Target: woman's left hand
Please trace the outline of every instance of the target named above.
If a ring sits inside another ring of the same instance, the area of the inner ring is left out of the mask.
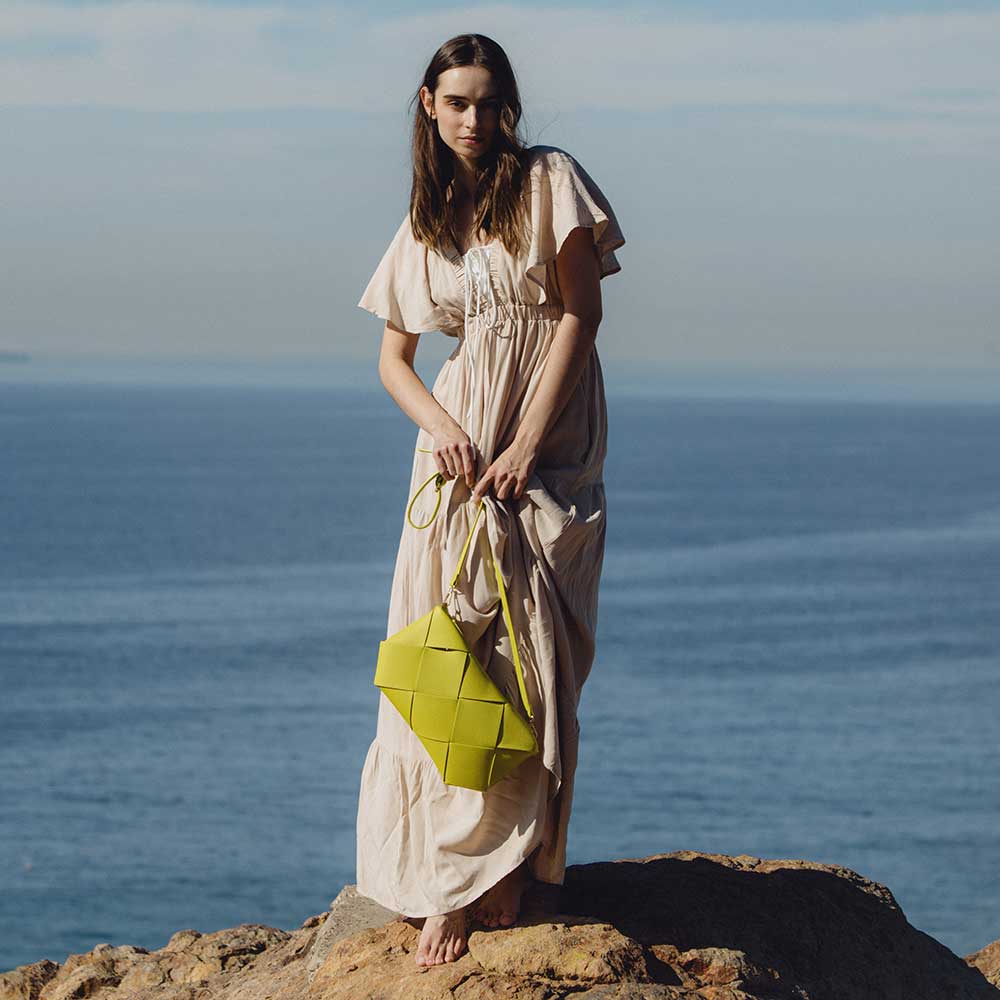
[[[511,445],[498,456],[475,485],[472,496],[475,501],[479,502],[483,495],[491,490],[497,499],[508,499],[512,493],[514,498],[520,498],[537,462],[538,456],[537,450],[515,438]]]

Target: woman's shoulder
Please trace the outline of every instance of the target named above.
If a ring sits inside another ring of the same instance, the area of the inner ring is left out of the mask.
[[[527,172],[532,189],[555,189],[574,190],[583,187],[592,189],[596,186],[590,174],[575,156],[566,149],[551,145],[536,145],[527,148]]]
[[[417,239],[412,227],[412,216],[409,208],[407,208],[393,240],[398,252],[402,254],[422,254],[426,252],[427,248],[425,244]]]
[[[578,166],[576,159],[566,150],[557,146],[540,144],[528,147],[525,151],[527,164],[532,172],[538,172],[544,170],[555,170]]]

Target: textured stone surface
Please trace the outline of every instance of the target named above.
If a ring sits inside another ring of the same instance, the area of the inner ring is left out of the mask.
[[[455,962],[426,967],[414,963],[420,928],[345,887],[326,913],[311,917],[292,932],[250,923],[205,935],[192,929],[177,931],[160,950],[102,944],[61,964],[43,960],[0,975],[0,1000],[307,1000],[557,1000],[859,1000],[1000,1000],[1000,940],[962,958],[908,923],[890,890],[848,869],[818,863],[684,852],[569,867],[564,887],[535,886],[525,894],[520,921],[513,927],[486,928],[470,923],[467,951]]]
[[[1000,940],[995,940],[984,947],[966,956],[965,960],[970,964],[978,968],[991,984],[1000,989]]]
[[[611,983],[626,980],[649,981],[643,948],[608,924],[566,915],[555,915],[548,921],[510,928],[492,929],[488,932],[473,932],[469,937],[469,950],[472,957],[484,970],[509,976],[536,977],[574,982]]]
[[[358,893],[355,884],[344,887],[331,904],[330,910],[318,932],[307,960],[307,975],[311,979],[335,943],[364,929],[380,927],[402,915],[386,909],[379,904]]]

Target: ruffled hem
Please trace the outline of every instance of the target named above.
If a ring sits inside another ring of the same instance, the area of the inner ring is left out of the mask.
[[[486,855],[476,856],[451,851],[453,858],[440,858],[435,836],[447,833],[437,828],[430,813],[436,800],[441,801],[442,780],[433,762],[402,757],[376,738],[370,744],[363,767],[357,825],[357,891],[391,911],[407,917],[423,917],[450,912],[473,903],[526,859],[530,859],[544,838],[544,806],[531,822],[529,836],[510,839]],[[384,817],[387,805],[399,818],[378,844],[366,824],[368,815]],[[452,878],[461,886],[448,892],[427,883],[437,878]],[[367,800],[365,792],[377,788],[377,795]],[[469,872],[459,871],[464,860],[469,866]],[[446,804],[442,804],[442,819],[446,819]],[[457,791],[446,785],[446,794]],[[405,844],[392,842],[405,837]]]
[[[590,228],[599,254],[601,279],[622,269],[615,253],[626,241],[613,210],[603,192],[583,168],[568,152],[552,146],[539,146],[530,169],[532,238],[527,255],[525,276],[540,287],[539,305],[546,302],[546,276],[548,267],[556,258],[570,232],[579,227]]]
[[[453,336],[457,336],[457,333],[446,331],[441,329],[444,320],[439,321],[431,317],[417,317],[412,314],[404,316],[402,312],[389,306],[384,303],[373,306],[365,305],[359,301],[358,306],[384,320],[389,321],[400,330],[413,334],[419,334],[427,332],[446,332]]]

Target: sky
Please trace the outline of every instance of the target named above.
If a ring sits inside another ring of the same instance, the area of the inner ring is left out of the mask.
[[[623,270],[603,280],[602,355],[623,360],[890,363],[1000,368],[1000,3],[758,3],[552,4],[146,2],[0,2],[0,351],[89,356],[376,357],[383,322],[355,305],[408,207],[410,103],[435,48],[464,30],[485,33],[503,45],[517,73],[524,109],[522,139],[567,149],[586,168],[613,206],[628,242],[617,254]],[[429,333],[446,352],[455,342]]]

